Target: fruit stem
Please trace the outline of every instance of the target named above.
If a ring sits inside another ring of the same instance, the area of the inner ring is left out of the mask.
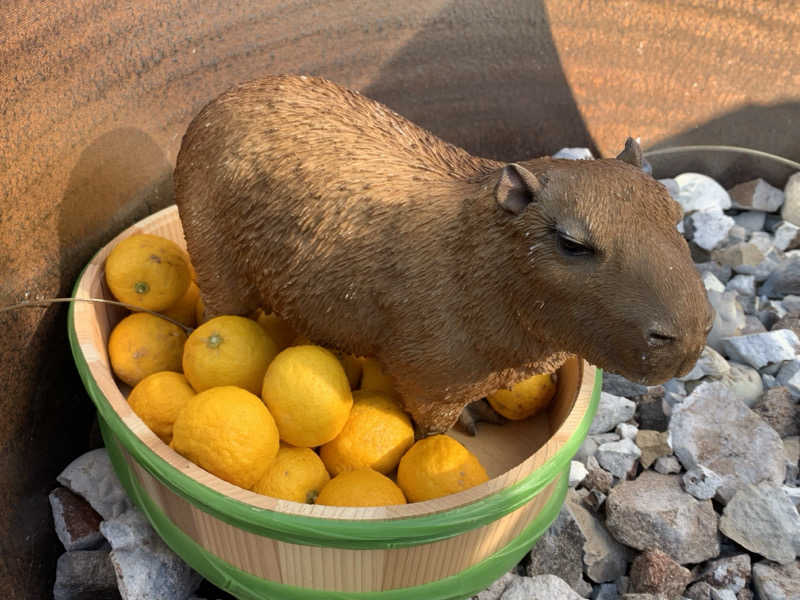
[[[219,347],[223,341],[223,337],[218,333],[214,332],[207,339],[207,346],[212,349],[215,349]]]
[[[134,285],[134,291],[138,294],[143,294],[147,293],[150,289],[149,283],[142,281],[137,281]]]

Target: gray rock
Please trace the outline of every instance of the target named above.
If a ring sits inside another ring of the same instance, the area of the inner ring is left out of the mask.
[[[94,549],[101,545],[104,539],[99,529],[99,525],[102,519],[98,513],[90,506],[86,500],[64,487],[60,487],[53,490],[49,495],[56,534],[67,551]]]
[[[781,367],[776,376],[778,383],[787,389],[792,399],[796,402],[800,399],[800,359],[795,359],[785,362]],[[795,419],[799,418],[795,415]],[[790,331],[788,330],[780,330],[783,331]]]
[[[670,195],[674,199],[676,199],[680,192],[680,188],[678,184],[674,179],[670,178],[664,178],[657,181],[663,185],[664,185]]]
[[[635,442],[640,450],[640,461],[643,468],[648,469],[658,458],[672,454],[672,450],[667,432],[662,432],[650,430],[640,430],[637,434]]]
[[[597,489],[592,489],[586,497],[582,501],[583,506],[595,514],[599,514],[601,508],[604,504],[607,498],[607,494],[602,492]]]
[[[632,382],[620,375],[604,371],[603,375],[602,390],[615,396],[620,396],[628,398],[635,397],[646,394],[648,390],[647,386],[638,383]]]
[[[635,439],[638,432],[638,428],[634,425],[627,423],[620,423],[615,429],[615,433],[620,436],[621,439],[627,438],[628,439]]]
[[[691,214],[690,217],[694,229],[693,242],[704,249],[710,251],[719,246],[722,241],[726,239],[729,231],[735,224],[734,220],[730,217],[724,214],[720,208],[709,208],[711,209],[697,211]]]
[[[611,490],[606,503],[606,526],[618,541],[641,550],[657,548],[668,554],[680,564],[700,562],[718,556],[720,549],[720,543],[717,531],[718,519],[710,500],[700,502],[682,490],[677,476],[659,474],[652,471],[644,471],[636,480],[622,482]]]
[[[761,376],[762,382],[762,387],[766,390],[781,386],[780,385],[775,377],[766,373],[762,373]]]
[[[113,566],[110,560],[108,551],[100,550],[80,550],[63,553],[59,558],[56,567],[56,578],[53,590],[53,600],[120,600]]]
[[[705,272],[701,273],[701,280],[706,290],[711,290],[719,292],[723,292],[726,288],[726,284],[723,284],[710,270]]]
[[[753,565],[752,575],[755,589],[759,596],[760,600],[800,600],[800,560],[783,566],[769,561],[762,561]]]
[[[719,589],[728,589],[737,593],[747,585],[750,580],[751,570],[751,560],[748,554],[743,553],[736,555],[717,559],[709,562],[700,570],[699,579],[706,582],[712,586]]]
[[[784,204],[781,210],[781,216],[783,220],[790,222],[796,225],[800,226],[800,173],[794,173],[788,180],[784,188]]]
[[[737,274],[729,280],[725,286],[725,289],[729,291],[734,291],[738,294],[744,296],[754,296],[756,292],[756,284],[754,276],[752,275]]]
[[[748,240],[748,241],[758,247],[766,257],[774,248],[774,239],[770,233],[762,231],[752,232]]]
[[[745,315],[742,307],[735,292],[716,292],[711,290],[707,292],[708,299],[715,312],[712,329],[708,335],[706,343],[717,351],[722,351],[721,339],[739,335],[745,325]]]
[[[632,557],[632,552],[612,537],[605,525],[588,510],[578,503],[574,496],[568,496],[567,508],[577,523],[585,539],[583,546],[583,557],[584,571],[591,580],[597,583],[613,581],[627,572],[628,563]]]
[[[642,593],[627,593],[622,596],[622,600],[671,600],[662,595],[658,594]]]
[[[600,465],[615,476],[621,479],[625,479],[632,470],[641,453],[637,445],[631,439],[625,438],[615,442],[610,442],[600,445],[597,452],[596,457]]]
[[[732,217],[736,224],[750,232],[763,230],[764,228],[766,217],[766,213],[762,211],[756,211],[746,210]]]
[[[637,402],[637,407],[636,418],[639,423],[640,429],[646,429],[660,431],[664,431],[668,428],[669,418],[665,413],[662,399],[646,397]],[[681,397],[671,392],[666,392],[665,397],[677,400],[682,400],[686,393]]]
[[[717,261],[713,261],[699,262],[695,262],[695,266],[699,273],[710,272],[714,274],[718,280],[723,283],[727,283],[733,274],[732,269],[729,265],[724,265]]]
[[[612,431],[619,423],[626,422],[634,416],[636,404],[627,398],[615,395],[605,392],[601,392],[597,413],[589,430],[589,434],[597,434]]]
[[[731,398],[726,387],[718,383],[704,383],[695,390],[681,407],[672,416],[669,429],[674,453],[687,470],[701,464],[718,474],[723,481],[716,494],[716,499],[725,505],[740,487],[767,479],[779,485],[784,477],[784,464],[781,441],[776,432],[742,402]]]
[[[697,380],[707,376],[715,378],[719,378],[730,371],[730,367],[725,358],[710,346],[705,346],[700,356],[690,372],[685,375],[678,378],[681,381],[686,381]]]
[[[800,315],[800,296],[791,294],[786,296],[782,299],[782,304],[789,314]]]
[[[599,446],[606,443],[619,441],[621,438],[615,431],[606,433],[591,435],[591,439],[595,441]]]
[[[731,199],[727,191],[712,178],[698,173],[682,173],[674,178],[679,190],[677,200],[685,213],[693,211],[715,208],[724,210],[731,207]]]
[[[660,594],[669,598],[680,596],[692,579],[692,575],[690,571],[676,563],[673,559],[663,552],[657,549],[645,551],[635,558],[631,566],[630,575],[630,589],[636,593],[643,593]]]
[[[569,479],[568,483],[569,487],[576,487],[584,480],[588,473],[586,468],[583,463],[573,460],[570,464]]]
[[[779,210],[784,202],[784,192],[768,183],[759,177],[758,179],[739,184],[729,190],[730,199],[734,208],[745,210],[757,210],[767,212],[775,212]]]
[[[785,251],[795,249],[800,245],[800,227],[790,222],[784,222],[775,229],[774,242],[776,248],[782,251]]]
[[[796,436],[783,438],[783,443],[786,462],[786,476],[783,482],[790,486],[796,486],[800,485],[800,439]]]
[[[594,158],[590,149],[582,147],[567,147],[559,149],[551,158],[559,158],[575,160],[590,160]]]
[[[758,334],[723,338],[721,342],[722,350],[731,360],[747,364],[757,369],[772,363],[777,363],[796,358],[797,353],[800,349],[800,340],[793,331],[786,329],[780,329]]]
[[[595,587],[590,600],[619,600],[619,591],[615,583],[604,583]]]
[[[763,384],[759,372],[755,369],[746,365],[734,362],[729,362],[729,371],[716,381],[716,383],[726,388],[729,397],[738,399],[748,406],[751,406],[760,399],[763,393]],[[703,382],[715,383],[714,380],[704,379]]]
[[[655,471],[662,474],[676,474],[681,472],[681,464],[675,456],[665,456],[657,459],[654,465]]]
[[[758,333],[763,333],[769,330],[764,326],[762,321],[758,317],[751,314],[746,314],[745,319],[745,325],[741,332],[741,335],[746,335]]]
[[[554,575],[547,574],[533,577],[514,577],[501,595],[500,600],[582,600],[581,596],[576,593],[566,582]]]
[[[111,559],[117,574],[117,581],[120,592],[124,600],[150,600],[156,598],[186,598],[200,585],[202,577],[194,571],[168,547],[152,528],[143,514],[137,509],[131,508],[120,516],[104,521],[100,527],[103,534],[112,546]]]
[[[703,580],[690,585],[685,592],[685,596],[690,600],[711,600],[711,592],[715,589]]]
[[[698,465],[688,470],[682,477],[683,486],[686,491],[699,500],[705,500],[713,498],[722,482],[722,478],[714,472],[701,465]]]
[[[87,500],[92,507],[104,519],[110,519],[118,516],[129,509],[132,505],[113,470],[106,448],[99,448],[88,452],[72,461],[56,479],[59,483]]]
[[[767,329],[772,329],[775,322],[782,318],[787,314],[780,301],[770,300],[765,296],[761,296],[757,298],[755,309],[755,314]]]
[[[776,387],[766,391],[761,398],[753,407],[753,411],[775,430],[781,438],[800,435],[800,404],[795,404],[789,391],[786,387]]]
[[[770,560],[783,564],[792,563],[800,550],[800,516],[780,486],[770,482],[763,481],[756,485],[748,485],[738,490],[725,507],[720,523],[720,531],[749,551],[758,553]]]
[[[473,600],[499,600],[511,581],[520,576],[512,572],[507,572],[493,583],[487,588],[471,598]]]
[[[800,487],[790,486],[785,485],[781,487],[783,491],[789,499],[792,504],[796,507],[800,504]]]
[[[547,531],[540,537],[529,553],[529,562],[526,568],[526,576],[532,576],[549,574],[558,576],[575,590],[583,580],[582,548],[586,540],[572,514],[566,507],[562,507],[558,516]]]
[[[719,590],[712,588],[710,594],[711,600],[737,600],[736,594],[732,591],[727,589],[723,589]]]
[[[587,475],[582,483],[585,488],[591,491],[596,490],[607,496],[613,484],[613,475],[601,467],[597,461],[596,457],[592,456],[587,461]]]
[[[734,272],[748,274],[755,274],[747,271],[754,271],[765,259],[765,255],[757,245],[746,242],[738,242],[717,250],[712,255],[713,260],[721,264],[730,267]]]
[[[747,240],[748,236],[751,232],[743,226],[736,223],[729,231],[726,239],[722,245],[728,245],[745,241]]]
[[[787,252],[787,260],[777,264],[767,277],[760,289],[760,293],[766,295],[771,298],[780,298],[786,295],[795,295],[800,294],[800,256],[790,256]]]
[[[588,457],[593,457],[596,453],[598,445],[591,437],[586,437],[573,458],[578,461],[587,464]]]
[[[793,331],[800,338],[800,315],[795,315],[789,314],[782,318],[771,327],[772,330],[789,329]]]

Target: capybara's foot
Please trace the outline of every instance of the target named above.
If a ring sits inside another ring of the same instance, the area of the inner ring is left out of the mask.
[[[471,436],[475,436],[478,430],[477,425],[480,422],[501,425],[507,422],[507,419],[495,411],[485,398],[471,403],[464,408],[459,417],[458,422],[463,429]]]

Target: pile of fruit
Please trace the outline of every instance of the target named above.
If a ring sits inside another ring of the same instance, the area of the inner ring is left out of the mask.
[[[424,501],[467,489],[489,479],[484,468],[471,452],[449,435],[436,435],[415,442],[413,422],[401,407],[391,382],[374,358],[338,354],[300,337],[277,316],[260,311],[251,317],[221,316],[203,321],[203,306],[188,255],[172,241],[154,235],[136,234],[117,244],[106,260],[105,275],[110,292],[121,302],[168,316],[171,321],[147,312],[133,312],[118,323],[109,336],[108,351],[113,373],[132,388],[128,398],[131,408],[164,443],[209,472],[233,484],[274,498],[338,506],[378,506]],[[524,419],[546,408],[556,390],[552,375],[541,375],[491,395],[488,400],[499,413],[511,419]]]

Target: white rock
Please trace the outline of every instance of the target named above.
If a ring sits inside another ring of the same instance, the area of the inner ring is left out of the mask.
[[[620,479],[625,479],[627,474],[629,473],[638,459],[641,455],[641,451],[635,443],[631,439],[624,438],[617,442],[609,442],[598,447],[596,458],[602,467]]]
[[[682,477],[683,487],[690,494],[699,500],[705,500],[713,498],[722,483],[722,478],[713,471],[701,465],[696,465],[687,471]]]
[[[576,593],[566,582],[554,575],[538,575],[534,577],[517,577],[511,580],[499,600],[582,600],[581,596]]]
[[[621,423],[616,427],[615,432],[621,437],[619,438],[635,439],[638,432],[638,428],[634,425],[626,423]]]
[[[762,385],[764,389],[771,389],[780,385],[775,377],[765,373],[761,374],[762,381]]]
[[[722,351],[732,360],[747,364],[757,369],[769,364],[795,359],[800,348],[800,340],[791,329],[780,329],[764,333],[752,334],[743,336],[727,337],[721,340]]]
[[[782,251],[786,251],[791,244],[796,243],[797,238],[800,233],[800,227],[787,221],[781,224],[775,231],[774,242],[775,247]]]
[[[58,482],[77,494],[85,498],[94,509],[106,520],[120,515],[132,506],[113,469],[106,448],[98,448],[82,455],[71,462],[57,478]]]
[[[577,523],[580,530],[585,539],[583,546],[583,555],[584,571],[591,580],[598,583],[610,581],[624,575],[632,558],[630,550],[615,540],[602,521],[577,501],[571,492],[567,497],[565,506]]]
[[[744,227],[740,225],[733,225],[728,232],[724,245],[728,245],[742,242],[746,241],[750,232]]]
[[[800,226],[800,172],[792,175],[788,180],[784,188],[784,193],[785,199],[784,204],[781,210],[781,216],[784,220]]]
[[[677,199],[680,192],[680,189],[678,184],[674,179],[670,178],[658,179],[658,182],[662,184],[667,190],[670,195],[673,199]]]
[[[730,367],[727,361],[715,350],[709,346],[705,346],[699,358],[690,372],[683,376],[678,378],[681,381],[688,381],[697,380],[707,376],[718,378],[722,376],[730,371]]]
[[[681,466],[677,458],[673,455],[658,458],[654,465],[654,469],[661,474],[676,474],[681,472]]]
[[[750,314],[746,314],[745,318],[746,320],[745,327],[741,330],[741,335],[747,335],[757,333],[763,333],[768,331],[764,324],[757,316]]]
[[[786,565],[780,565],[766,560],[752,565],[752,577],[755,591],[759,600],[798,600],[800,596],[800,560]]]
[[[573,460],[570,464],[569,478],[568,485],[572,488],[576,487],[584,480],[588,473],[586,468],[583,463]]]
[[[762,211],[744,211],[739,214],[734,216],[733,218],[736,224],[750,232],[763,230],[765,225],[766,213]]]
[[[775,247],[773,237],[768,232],[758,231],[752,233],[748,241],[750,243],[760,249],[765,256]]]
[[[520,576],[512,572],[507,572],[484,590],[473,596],[472,600],[499,600],[511,581]]]
[[[791,294],[783,297],[782,302],[783,307],[791,314],[800,314],[800,296]]]
[[[721,282],[725,283],[732,277],[732,268],[728,265],[724,265],[714,260],[703,262],[696,262],[695,266],[699,273],[703,273],[709,271],[713,273]]]
[[[733,207],[746,210],[758,210],[768,212],[775,212],[780,209],[784,202],[784,192],[768,183],[762,179],[758,178],[738,185],[730,189],[729,192]]]
[[[708,299],[715,312],[712,331],[708,334],[706,344],[718,351],[722,351],[721,340],[724,338],[739,335],[746,324],[745,314],[735,292],[717,292],[710,289],[707,293]]]
[[[732,218],[724,214],[720,208],[713,208],[694,212],[691,216],[694,231],[693,240],[695,244],[704,249],[710,251],[717,247],[727,236],[729,231],[735,223]]]
[[[598,408],[593,422],[589,430],[589,434],[597,434],[611,431],[620,423],[625,422],[632,418],[635,412],[636,404],[632,401],[626,398],[605,392],[601,392]]]
[[[712,208],[727,209],[731,207],[731,198],[726,190],[712,178],[701,174],[688,172],[678,175],[675,180],[679,187],[679,193],[676,199],[681,205],[685,213],[698,210],[706,210]]]
[[[779,384],[787,388],[795,402],[800,401],[800,359],[796,358],[783,363],[775,378]]]
[[[719,378],[715,380],[707,378],[702,381],[716,381],[726,388],[728,396],[739,400],[749,407],[753,406],[761,397],[763,390],[763,385],[759,372],[750,366],[734,362],[728,362],[730,370]]]
[[[789,499],[797,508],[800,503],[800,487],[788,486],[785,485],[781,487],[783,491]]]
[[[566,147],[561,149],[553,155],[552,158],[556,158],[576,160],[586,160],[594,158],[591,151],[587,148],[579,147]]]
[[[743,296],[754,296],[756,292],[756,285],[754,275],[737,274],[729,280],[725,286],[725,290],[734,291]]]
[[[706,290],[712,290],[720,293],[726,291],[726,285],[721,282],[713,273],[709,271],[701,272],[701,280]]]
[[[710,591],[710,600],[737,600],[737,596],[732,590],[728,589],[717,589],[712,587]]]

